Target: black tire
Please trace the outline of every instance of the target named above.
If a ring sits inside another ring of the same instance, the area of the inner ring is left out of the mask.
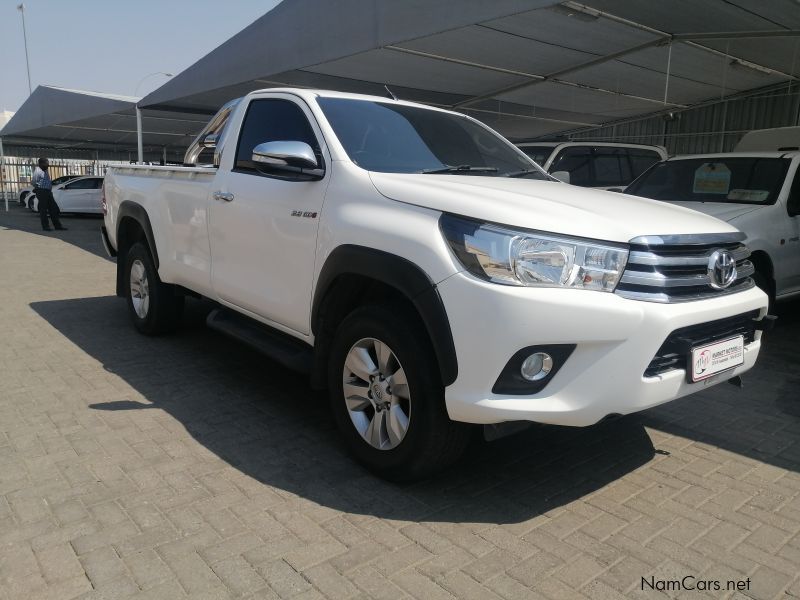
[[[33,211],[34,209],[33,196],[32,198],[29,194],[27,201],[27,205],[29,209]],[[34,211],[37,212],[38,212],[38,210]]]
[[[450,465],[462,455],[468,444],[473,427],[467,424],[451,421],[446,412],[443,388],[436,359],[426,334],[415,315],[405,310],[380,306],[366,306],[356,310],[346,317],[337,330],[331,348],[328,368],[330,400],[335,421],[349,449],[356,459],[371,471],[384,478],[395,481],[405,481],[423,478]],[[386,344],[402,366],[408,382],[410,413],[405,437],[393,449],[378,449],[365,440],[354,425],[345,402],[343,386],[343,373],[347,356],[355,343],[366,338],[374,338]]]
[[[175,286],[163,283],[160,279],[154,264],[148,247],[142,242],[137,242],[130,247],[125,256],[124,272],[125,292],[126,300],[133,324],[139,332],[148,335],[157,335],[175,330],[179,326],[184,306],[184,296],[176,294]],[[144,314],[137,314],[137,310],[134,306],[134,301],[131,282],[131,274],[135,264],[137,269],[142,268],[147,282],[147,292],[148,300],[146,308],[140,311]]]
[[[19,198],[19,205],[23,207],[26,207],[26,198],[29,194],[29,192],[25,191],[20,193]]]

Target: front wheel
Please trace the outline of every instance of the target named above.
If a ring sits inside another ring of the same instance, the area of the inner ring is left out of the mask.
[[[439,370],[426,334],[413,314],[403,310],[390,310],[384,307],[371,306],[357,309],[344,320],[337,331],[331,350],[329,369],[330,400],[337,425],[353,455],[369,469],[383,477],[393,480],[419,479],[445,467],[457,460],[467,446],[471,431],[470,425],[451,421],[446,412],[443,387],[439,379]]]
[[[161,282],[148,248],[140,241],[131,246],[125,256],[125,267],[126,297],[129,310],[133,323],[137,330],[148,335],[155,335],[173,330],[178,327],[183,311],[185,297],[175,294],[174,286]]]

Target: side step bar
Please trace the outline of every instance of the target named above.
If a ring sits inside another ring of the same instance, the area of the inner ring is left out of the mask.
[[[206,322],[208,327],[248,345],[282,365],[292,370],[307,374],[311,372],[313,363],[313,351],[312,347],[299,340],[237,313],[223,308],[217,308],[208,315]]]

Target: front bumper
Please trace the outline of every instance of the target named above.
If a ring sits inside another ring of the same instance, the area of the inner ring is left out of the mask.
[[[446,405],[450,418],[457,421],[486,424],[523,420],[554,424],[580,426],[592,425],[608,415],[633,413],[696,392],[745,372],[754,365],[759,352],[761,332],[756,332],[755,340],[745,347],[744,364],[697,383],[688,383],[685,370],[678,369],[653,377],[644,377],[645,370],[668,335],[676,329],[758,310],[759,318],[767,314],[767,296],[757,288],[726,296],[686,303],[662,304],[624,299],[614,294],[588,291],[505,286],[484,282],[461,272],[440,283],[438,287],[448,313],[458,359],[458,378],[445,391]],[[533,395],[500,395],[491,392],[493,385],[510,357],[523,347],[546,344],[576,344],[576,349],[544,389]]]

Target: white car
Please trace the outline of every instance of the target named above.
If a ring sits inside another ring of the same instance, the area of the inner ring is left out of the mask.
[[[253,92],[223,108],[187,152],[185,163],[194,164],[204,148],[214,153],[212,167],[123,166],[109,169],[105,185],[103,239],[109,253],[117,257],[117,291],[126,301],[134,328],[149,336],[178,327],[185,295],[203,296],[217,303],[207,324],[253,346],[287,367],[309,374],[312,386],[328,389],[335,420],[349,449],[367,467],[389,478],[419,478],[456,460],[470,439],[472,424],[489,425],[526,421],[581,426],[651,407],[737,377],[754,365],[766,326],[767,296],[754,285],[743,234],[725,222],[688,209],[625,195],[566,185],[550,177],[509,141],[470,116],[417,104],[377,97],[307,89],[279,88]]]
[[[800,292],[800,152],[773,150],[682,156],[657,164],[628,187],[626,193],[669,202],[719,218],[736,227],[746,234],[746,242],[752,253],[751,258],[756,270],[754,277],[758,284],[774,299],[781,300],[797,296]]]
[[[545,170],[559,180],[582,187],[592,187],[602,189],[622,188],[630,183],[655,163],[667,158],[666,149],[660,146],[605,142],[533,142],[519,144],[517,146]]]
[[[101,202],[103,181],[103,177],[95,176],[84,176],[71,179],[66,182],[53,186],[52,193],[57,205],[62,213],[73,213],[102,214]],[[38,199],[34,193],[28,197],[29,206],[33,211],[38,212]]]
[[[20,190],[19,197],[19,204],[24,207],[26,206],[32,209],[33,200],[31,195],[33,191],[33,187],[27,187]],[[65,175],[52,180],[53,187],[81,176],[79,175]]]

